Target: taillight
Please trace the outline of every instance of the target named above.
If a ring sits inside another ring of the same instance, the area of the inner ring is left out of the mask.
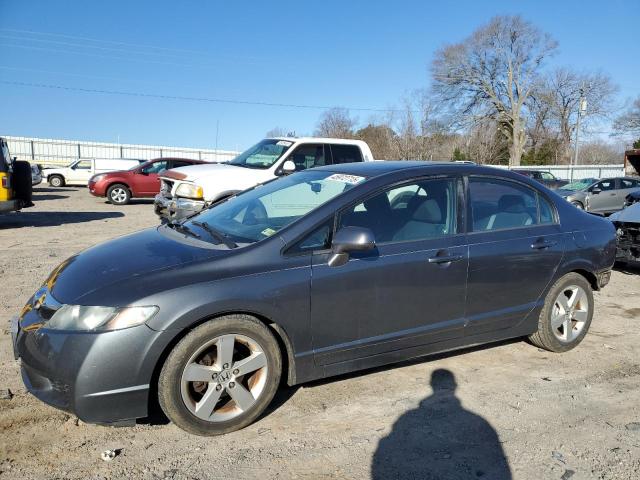
[[[8,177],[4,176],[2,178],[2,187],[6,189],[6,188],[10,188],[8,186]]]

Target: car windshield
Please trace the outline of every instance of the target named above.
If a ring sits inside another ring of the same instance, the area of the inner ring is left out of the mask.
[[[568,191],[576,191],[585,189],[597,181],[598,180],[592,179],[585,179],[577,181],[565,185],[559,190]]]
[[[189,229],[199,228],[205,232],[200,236],[204,239],[207,235],[216,243],[220,243],[220,235],[229,242],[238,243],[253,243],[272,236],[280,230],[324,203],[364,181],[366,177],[334,173],[336,172],[311,170],[297,173],[256,187],[208,209],[188,220],[185,224]]]
[[[245,151],[227,163],[233,165],[249,168],[264,169],[270,168],[289,148],[293,143],[293,141],[272,139],[265,139]]]

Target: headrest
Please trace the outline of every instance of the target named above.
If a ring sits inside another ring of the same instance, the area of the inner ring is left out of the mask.
[[[421,222],[438,224],[442,223],[443,219],[442,210],[439,205],[435,199],[427,199],[415,210],[412,216],[413,220]]]
[[[384,194],[379,194],[366,200],[363,202],[366,209],[369,212],[375,211],[376,212],[383,212],[385,213],[391,210],[391,207],[387,195],[383,193]]]
[[[507,194],[500,197],[498,204],[498,209],[500,212],[513,213],[524,213],[525,211],[524,199],[519,195],[511,195]]]

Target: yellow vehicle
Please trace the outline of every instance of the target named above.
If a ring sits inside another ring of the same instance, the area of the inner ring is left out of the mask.
[[[13,160],[11,159],[7,143],[5,139],[0,136],[0,214],[20,210],[32,206],[32,191],[31,168],[29,162]]]

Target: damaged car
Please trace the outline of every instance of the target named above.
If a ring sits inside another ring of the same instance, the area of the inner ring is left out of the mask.
[[[616,261],[623,262],[636,262],[640,261],[640,203],[634,203],[624,209],[616,213],[612,214],[609,218],[613,223],[616,229],[617,244],[616,255]]]

